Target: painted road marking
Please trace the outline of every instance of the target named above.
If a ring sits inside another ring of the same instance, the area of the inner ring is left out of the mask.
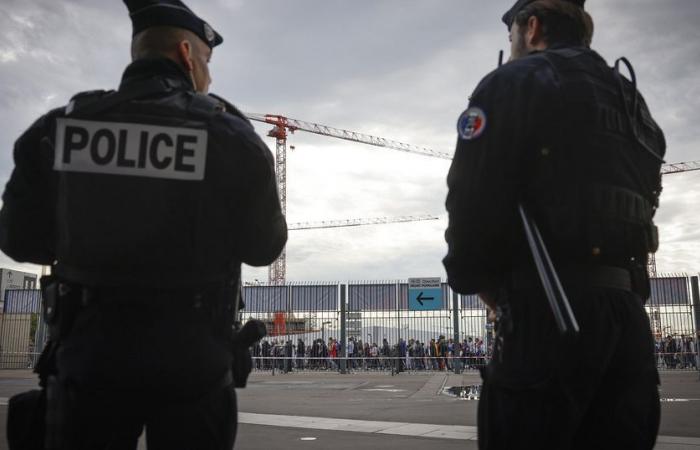
[[[239,417],[239,423],[243,424],[264,425],[283,427],[330,430],[414,436],[453,439],[476,439],[476,427],[421,424],[398,422],[391,422],[339,419],[320,417],[294,416],[265,414],[246,413],[240,412]]]
[[[394,393],[401,392],[405,392],[405,390],[403,389],[398,389],[380,388],[371,388],[367,389],[361,389],[362,391],[379,392],[387,392]]]
[[[371,433],[433,438],[467,440],[477,440],[477,428],[473,426],[443,425],[396,422],[372,421],[301,416],[262,414],[239,412],[238,419],[240,424],[260,425],[282,427],[343,431],[350,432]],[[666,444],[683,445],[700,449],[700,438],[668,436],[658,436],[656,444]]]

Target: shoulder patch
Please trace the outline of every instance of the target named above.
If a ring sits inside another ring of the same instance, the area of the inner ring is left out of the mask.
[[[458,120],[457,128],[460,138],[464,140],[472,140],[478,138],[484,131],[487,125],[487,119],[483,109],[476,107],[471,107],[464,111]]]

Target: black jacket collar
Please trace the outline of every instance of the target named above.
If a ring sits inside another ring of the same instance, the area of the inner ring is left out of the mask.
[[[154,58],[152,59],[140,59],[132,62],[124,71],[119,89],[121,90],[132,83],[152,79],[162,79],[170,88],[194,91],[194,87],[190,78],[177,63],[167,58]]]

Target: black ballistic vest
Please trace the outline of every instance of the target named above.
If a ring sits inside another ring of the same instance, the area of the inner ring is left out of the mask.
[[[653,219],[661,189],[660,168],[665,150],[665,141],[662,132],[651,116],[636,86],[607,65],[596,53],[587,50],[567,48],[547,51],[543,54],[558,78],[560,98],[555,100],[551,128],[542,131],[532,168],[534,176],[526,191],[526,201],[531,205],[555,258],[567,262],[598,263],[627,267],[632,257],[641,262],[659,246],[657,232]]]
[[[61,277],[88,285],[105,286],[140,285],[150,287],[198,286],[238,276],[240,263],[234,260],[235,250],[232,237],[238,218],[232,213],[231,184],[222,182],[224,178],[235,179],[236,173],[223,173],[224,152],[236,151],[228,147],[227,130],[214,130],[210,120],[225,108],[219,100],[183,88],[183,79],[172,82],[165,76],[128,82],[117,92],[96,91],[76,96],[66,110],[66,117],[57,119],[55,167],[63,163],[65,170],[58,169],[57,245],[55,273]]]

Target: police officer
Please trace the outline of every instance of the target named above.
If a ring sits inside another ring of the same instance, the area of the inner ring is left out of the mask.
[[[44,359],[40,375],[47,389],[46,448],[85,449],[133,449],[145,427],[148,449],[232,449],[236,431],[236,403],[231,367],[250,361],[233,361],[230,343],[233,304],[240,275],[240,264],[267,265],[279,255],[287,239],[286,223],[280,208],[271,153],[242,114],[225,101],[206,94],[211,80],[207,67],[213,51],[224,39],[179,0],[125,0],[133,24],[132,59],[117,91],[95,91],[78,94],[65,106],[43,115],[17,140],[14,152],[16,166],[7,185],[0,214],[0,248],[14,260],[52,266],[53,279],[45,280],[46,317],[52,328],[52,349]]]
[[[653,448],[659,423],[658,376],[654,362],[652,336],[643,305],[650,291],[645,266],[648,253],[657,250],[656,229],[652,222],[660,191],[660,168],[665,150],[664,138],[637,89],[634,73],[626,60],[619,60],[613,69],[590,47],[594,22],[584,9],[584,0],[520,0],[502,17],[510,32],[511,60],[485,77],[473,93],[467,110],[458,118],[458,144],[448,178],[447,209],[450,217],[446,237],[449,249],[444,261],[450,286],[461,294],[477,294],[498,314],[496,350],[490,365],[481,373],[484,380],[478,416],[480,449],[522,448],[612,448],[640,449]],[[559,335],[528,248],[518,212],[518,203],[526,206],[538,225],[581,328],[574,338]],[[620,74],[628,66],[631,80]]]

